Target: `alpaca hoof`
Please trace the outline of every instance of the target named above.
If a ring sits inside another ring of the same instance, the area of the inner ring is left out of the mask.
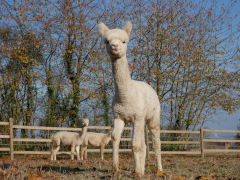
[[[113,171],[113,177],[118,175],[118,171],[114,170]]]
[[[138,174],[136,174],[135,177],[136,180],[142,180],[142,175]]]

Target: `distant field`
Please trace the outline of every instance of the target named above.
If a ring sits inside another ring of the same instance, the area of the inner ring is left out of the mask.
[[[105,179],[134,179],[134,162],[132,154],[120,154],[120,171],[117,177],[112,177],[112,161],[111,154],[105,154],[105,160],[101,162],[97,154],[90,154],[88,159],[83,161],[69,160],[70,157],[65,155],[57,156],[58,160],[54,162],[50,160],[50,156],[41,155],[16,156],[14,161],[10,162],[10,157],[0,157],[0,179],[23,180],[31,180],[35,179],[40,180],[59,180],[57,179],[66,180]],[[188,180],[217,180],[221,179],[226,180],[240,180],[240,156],[236,155],[207,156],[203,159],[199,156],[182,156],[178,155],[172,156],[168,156],[164,155],[162,160],[164,171],[160,173],[156,171],[154,156],[146,160],[146,167],[144,180],[164,179],[177,180],[183,179]]]

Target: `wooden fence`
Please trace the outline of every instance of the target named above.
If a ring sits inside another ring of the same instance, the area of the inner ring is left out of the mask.
[[[204,139],[203,132],[221,132],[240,133],[240,131],[232,130],[221,130],[205,129],[204,130],[202,126],[199,131],[191,131],[169,130],[161,130],[161,134],[169,134],[167,133],[176,134],[174,133],[181,134],[196,134],[200,137],[198,141],[161,141],[161,144],[172,144],[184,145],[195,144],[200,150],[186,151],[162,151],[161,154],[201,154],[202,158],[204,158],[204,154],[209,153],[215,153],[224,152],[222,153],[231,152],[235,152],[240,153],[240,149],[204,149],[204,142],[240,142],[240,140],[215,139]],[[13,125],[13,120],[11,117],[8,122],[0,122],[0,125],[8,125],[10,134],[8,135],[0,135],[0,139],[9,138],[10,140],[10,147],[8,148],[4,147],[0,149],[0,151],[5,151],[10,152],[10,157],[12,161],[14,158],[14,154],[51,154],[51,151],[14,151],[14,142],[46,142],[50,143],[52,139],[46,139],[24,138],[15,138],[13,134],[13,129],[22,129],[45,130],[54,130],[81,131],[83,128],[74,128],[52,127],[29,126]],[[149,147],[152,142],[149,139],[149,133],[147,125],[146,128],[146,134],[147,156],[149,159],[150,155],[155,153],[149,149]],[[110,127],[98,126],[88,126],[88,129],[110,129]],[[86,159],[88,152],[100,152],[100,149],[87,149],[85,155]],[[132,152],[132,149],[119,149],[119,153],[127,153]],[[133,138],[121,138],[121,141],[131,141]],[[112,152],[112,149],[105,149],[104,152],[108,153]],[[70,156],[70,152],[63,152],[61,151],[57,154],[69,154]],[[132,130],[132,127],[124,127],[124,130]]]

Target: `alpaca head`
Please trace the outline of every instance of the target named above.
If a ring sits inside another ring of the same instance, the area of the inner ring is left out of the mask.
[[[82,120],[82,126],[85,127],[89,125],[89,119],[85,118]]]
[[[129,38],[132,28],[132,24],[129,20],[122,29],[111,29],[111,30],[103,23],[99,23],[98,28],[101,35],[103,36],[107,51],[110,57],[114,59],[116,58],[120,58],[125,55],[126,55],[127,47],[127,43],[129,42]]]

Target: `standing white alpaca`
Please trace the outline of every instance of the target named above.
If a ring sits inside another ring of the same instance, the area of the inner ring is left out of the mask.
[[[57,133],[52,136],[52,141],[53,143],[51,153],[51,160],[56,160],[56,155],[60,148],[60,144],[62,146],[71,146],[71,160],[74,160],[74,156],[75,150],[76,149],[77,156],[77,160],[80,160],[79,149],[86,135],[87,131],[87,127],[89,124],[89,120],[85,118],[84,118],[82,122],[82,127],[83,125],[82,132],[81,134],[80,134],[76,132],[72,132],[62,131]]]
[[[107,51],[111,59],[112,65],[112,71],[114,79],[115,93],[112,104],[114,116],[114,128],[112,133],[113,149],[113,172],[115,176],[118,172],[119,160],[119,153],[118,155],[121,133],[122,133],[125,121],[133,123],[133,127],[132,148],[134,156],[136,177],[140,178],[144,175],[145,165],[146,151],[144,127],[145,121],[147,122],[151,135],[153,143],[153,148],[155,153],[157,169],[158,171],[162,171],[161,157],[160,126],[160,112],[161,114],[160,104],[156,93],[151,86],[144,82],[131,80],[126,54],[127,50],[127,45],[132,28],[132,24],[129,20],[126,24],[123,29],[109,29],[104,23],[99,23],[98,28],[105,41]]]
[[[80,154],[81,159],[83,159],[83,155],[85,150],[86,150],[88,143],[92,145],[93,146],[100,146],[100,156],[102,161],[104,158],[104,151],[105,145],[107,145],[111,139],[112,127],[107,134],[101,133],[87,132],[85,139],[83,141],[81,149]]]

